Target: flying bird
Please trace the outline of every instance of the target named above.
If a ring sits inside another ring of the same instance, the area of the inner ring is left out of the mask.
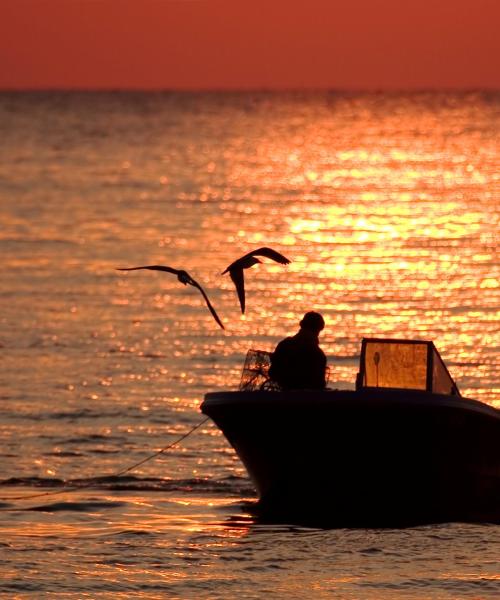
[[[215,320],[222,329],[226,329],[209,300],[208,296],[200,285],[184,270],[180,270],[161,265],[151,265],[149,266],[142,266],[126,268],[119,268],[116,270],[125,271],[129,271],[142,269],[155,270],[171,273],[176,275],[179,281],[185,285],[189,284],[198,289],[202,295],[205,301],[207,306]]]
[[[240,304],[242,315],[245,311],[245,298],[244,277],[243,270],[263,262],[255,256],[261,256],[269,258],[281,264],[289,264],[290,260],[273,249],[267,247],[263,247],[246,254],[229,265],[222,274],[229,272],[231,279],[235,285]]]

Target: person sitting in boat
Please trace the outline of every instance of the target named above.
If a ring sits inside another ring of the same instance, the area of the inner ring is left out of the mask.
[[[296,335],[286,338],[279,342],[271,356],[271,365],[269,371],[269,377],[284,390],[299,389],[324,389],[326,385],[326,357],[319,345],[319,334],[325,325],[322,315],[312,311],[306,313],[300,323],[300,329]]]

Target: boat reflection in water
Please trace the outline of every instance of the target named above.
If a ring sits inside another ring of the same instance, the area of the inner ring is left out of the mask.
[[[411,340],[363,339],[356,390],[294,391],[275,391],[267,378],[266,352],[249,351],[239,391],[207,393],[200,409],[217,424],[244,464],[259,493],[257,512],[263,520],[282,521],[330,527],[392,527],[451,521],[500,522],[500,411],[488,405],[462,396],[432,342]]]

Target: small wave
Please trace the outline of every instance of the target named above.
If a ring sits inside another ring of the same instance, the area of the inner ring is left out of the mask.
[[[68,344],[61,342],[51,338],[49,339],[43,338],[39,338],[30,343],[27,348],[31,349],[48,348],[56,347],[54,348],[64,348],[68,347]]]
[[[339,354],[334,356],[329,359],[332,363],[347,363],[358,364],[360,358],[359,354],[355,355],[343,355]]]
[[[151,531],[135,529],[127,529],[125,530],[109,533],[105,533],[102,537],[117,538],[126,538],[147,537],[151,537],[155,535]]]
[[[94,510],[111,509],[125,505],[127,503],[120,501],[80,501],[76,502],[66,501],[58,502],[31,507],[27,508],[26,511],[49,512],[71,511],[78,512],[91,512]]]
[[[220,480],[204,478],[172,479],[144,478],[129,476],[111,476],[107,477],[101,477],[92,479],[71,481],[72,485],[87,485],[93,482],[98,486],[109,490],[122,491],[151,491],[209,493],[222,493],[225,495],[255,495],[254,489],[248,479],[233,476]]]
[[[25,487],[48,488],[73,488],[75,492],[82,488],[103,489],[111,491],[173,492],[183,492],[217,494],[221,494],[233,496],[255,496],[255,491],[249,480],[243,477],[231,476],[221,479],[199,478],[175,479],[145,478],[129,475],[118,476],[112,475],[107,476],[66,480],[55,478],[41,478],[37,477],[11,478],[4,480],[0,480],[0,485]]]
[[[64,457],[81,457],[84,455],[83,454],[79,452],[65,451],[57,451],[53,452],[49,452],[43,453],[43,456],[54,456],[59,458]]]
[[[463,361],[459,361],[447,360],[446,363],[448,367],[463,367],[476,368],[480,367],[483,363],[470,361],[471,362]]]
[[[121,417],[124,415],[123,411],[115,410],[96,410],[85,408],[71,411],[45,412],[35,412],[31,414],[22,415],[24,419],[38,422],[42,420],[52,419],[55,420],[66,420],[72,422],[78,421],[82,419],[99,419]],[[8,400],[17,399],[15,396],[0,396],[0,400]],[[138,415],[131,414],[131,418],[136,418],[141,415],[138,412]],[[65,387],[61,386],[61,389],[66,389]],[[48,439],[49,439],[49,436],[44,436]]]
[[[497,578],[493,577],[478,576],[477,578],[472,577],[456,578],[428,578],[414,579],[398,582],[387,581],[385,582],[360,582],[355,585],[362,587],[370,587],[382,589],[400,590],[400,591],[418,588],[422,589],[433,590],[440,589],[445,591],[459,593],[498,592],[500,589],[500,585]]]
[[[90,434],[80,437],[68,438],[59,442],[61,445],[66,444],[90,444],[103,441],[110,442],[123,443],[127,440],[122,436],[110,436],[99,434]],[[118,451],[112,451],[117,453]]]
[[[47,414],[48,417],[52,419],[69,420],[77,420],[85,418],[89,419],[98,418],[108,418],[119,417],[123,415],[123,411],[113,410],[109,411],[99,411],[87,408],[84,408],[72,411],[64,411]]]
[[[13,477],[5,480],[0,480],[0,485],[5,486],[16,486],[39,487],[60,487],[65,485],[65,481],[61,479],[57,478],[24,477],[20,478]]]
[[[359,550],[360,554],[370,555],[375,554],[380,554],[384,552],[381,548],[373,547],[368,547]]]
[[[112,347],[108,349],[108,353],[111,354],[119,353],[122,354],[133,354],[136,358],[155,359],[165,359],[166,355],[160,352],[145,352],[132,348],[116,347]]]
[[[0,244],[57,244],[70,245],[74,246],[78,244],[75,241],[70,239],[56,238],[24,238],[10,237],[0,238]]]

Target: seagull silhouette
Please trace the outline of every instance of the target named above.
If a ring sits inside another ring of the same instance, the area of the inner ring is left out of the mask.
[[[203,288],[184,270],[180,270],[161,265],[150,265],[148,266],[142,266],[126,268],[117,268],[117,270],[124,271],[128,271],[144,269],[162,271],[174,274],[176,275],[179,281],[185,285],[189,284],[198,289],[202,295],[205,301],[207,306],[215,320],[222,329],[226,329],[217,314]]]
[[[235,285],[240,304],[242,315],[245,311],[245,298],[244,277],[243,270],[263,262],[255,256],[261,256],[269,258],[281,264],[289,264],[290,260],[273,249],[266,247],[262,247],[246,254],[229,265],[222,273],[222,275],[228,272],[232,280]]]

